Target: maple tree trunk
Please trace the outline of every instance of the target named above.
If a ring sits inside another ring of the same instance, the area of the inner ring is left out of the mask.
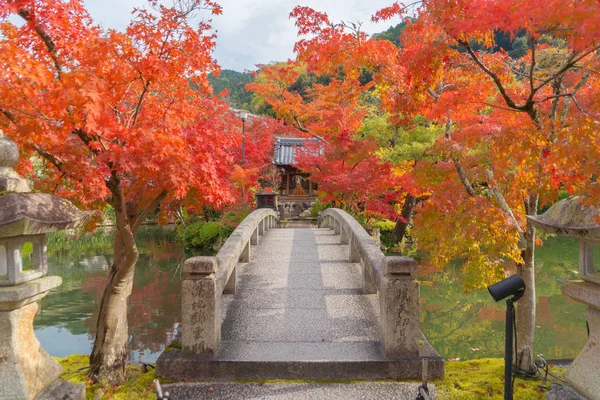
[[[522,253],[523,263],[517,266],[518,273],[521,275],[526,285],[525,295],[516,304],[517,341],[515,342],[517,354],[515,364],[523,370],[530,371],[534,370],[534,354],[533,349],[535,332],[536,310],[535,262],[535,245],[536,233],[535,229],[528,221],[525,236],[526,246]],[[527,215],[537,215],[537,196],[533,196],[531,200],[526,201],[526,207]]]
[[[396,243],[400,243],[403,239],[406,233],[406,230],[410,222],[414,208],[416,204],[416,198],[407,193],[402,209],[401,215],[404,220],[398,219],[393,231],[393,238]]]
[[[122,383],[126,378],[126,365],[128,338],[128,322],[127,317],[128,300],[132,290],[135,266],[138,258],[138,253],[131,222],[126,213],[120,183],[117,179],[117,185],[108,185],[114,195],[109,202],[114,208],[117,222],[117,230],[114,241],[114,258],[104,290],[97,322],[96,335],[90,359],[89,377],[95,382],[114,385]]]

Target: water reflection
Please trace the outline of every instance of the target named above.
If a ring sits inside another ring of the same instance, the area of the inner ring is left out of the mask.
[[[53,236],[49,242],[49,274],[63,277],[63,285],[42,300],[41,310],[35,321],[36,336],[51,355],[62,357],[73,353],[89,354],[95,330],[98,308],[108,268],[112,260],[112,232],[106,231],[75,239],[64,235]],[[464,295],[460,283],[461,275],[459,266],[452,265],[442,272],[433,272],[421,267],[421,326],[426,336],[445,359],[459,358],[464,359],[501,356],[503,352],[504,334],[504,303],[495,304],[486,290]],[[131,361],[153,362],[177,332],[180,317],[181,263],[185,256],[182,246],[175,241],[173,230],[155,227],[145,227],[138,232],[139,258],[129,309],[130,335],[130,357]],[[577,242],[568,238],[555,237],[547,240],[546,245],[537,251],[537,291],[538,295],[536,345],[535,351],[550,359],[574,358],[583,346],[587,336],[583,305],[574,302],[561,294],[560,286],[566,279],[577,279],[578,247]]]
[[[446,359],[462,358],[467,359],[503,356],[505,302],[495,303],[486,290],[478,291],[465,295],[461,287],[461,274],[459,266],[451,265],[443,272],[433,272],[421,270],[421,326],[424,333],[434,347]],[[536,259],[537,267],[536,278],[537,312],[535,346],[535,354],[542,354],[548,359],[572,359],[576,357],[587,339],[587,331],[584,315],[585,307],[561,294],[560,285],[568,279],[577,279],[578,243],[575,239],[560,237],[547,238],[545,245],[537,250]]]
[[[41,310],[35,321],[35,330],[39,340],[52,356],[62,356],[75,353],[89,353],[95,332],[98,308],[110,264],[112,260],[112,232],[108,231],[76,239],[61,235],[51,238],[49,245],[49,275],[60,275],[63,279],[63,285],[42,300]],[[165,343],[169,343],[177,332],[180,312],[180,286],[181,262],[184,256],[182,247],[176,242],[173,230],[155,227],[141,228],[137,238],[140,255],[135,275],[134,287],[129,304],[130,357],[131,361],[154,362],[164,347]]]

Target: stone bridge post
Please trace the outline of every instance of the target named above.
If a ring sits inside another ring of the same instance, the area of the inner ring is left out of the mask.
[[[385,277],[382,284],[384,292],[380,294],[380,306],[382,330],[382,337],[385,353],[389,356],[419,356],[419,348],[420,332],[419,328],[420,294],[419,284],[414,277],[418,264],[414,259],[407,257],[385,257],[383,263],[383,270]]]
[[[218,268],[216,257],[193,257],[184,262],[184,279],[182,283],[182,351],[197,354],[214,355],[221,340],[221,295],[218,291],[217,282],[215,274]]]

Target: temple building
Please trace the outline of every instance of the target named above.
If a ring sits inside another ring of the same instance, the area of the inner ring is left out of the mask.
[[[273,163],[279,169],[281,176],[281,184],[279,188],[280,199],[280,203],[312,203],[316,201],[316,185],[310,180],[310,175],[305,173],[294,167],[298,150],[308,141],[319,141],[319,139],[313,138],[304,138],[276,137]]]

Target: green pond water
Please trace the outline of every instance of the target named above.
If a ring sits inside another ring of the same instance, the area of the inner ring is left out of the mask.
[[[49,241],[49,274],[61,276],[64,284],[41,301],[41,307],[35,321],[35,331],[39,340],[52,356],[63,357],[72,354],[90,354],[98,308],[107,273],[112,257],[112,233],[104,232],[77,238],[65,235],[55,236]],[[466,295],[461,288],[460,266],[453,265],[440,272],[420,271],[421,291],[421,328],[431,343],[445,359],[468,359],[503,356],[505,303],[495,304],[485,289]],[[132,362],[154,362],[164,348],[177,333],[180,319],[180,297],[182,261],[190,256],[176,240],[172,228],[145,227],[137,234],[140,256],[135,275],[135,282],[129,308],[130,340],[130,358]],[[587,337],[584,307],[561,294],[560,286],[566,279],[577,279],[578,242],[569,238],[550,237],[537,252],[537,321],[535,351],[548,359],[574,359],[584,344]]]

